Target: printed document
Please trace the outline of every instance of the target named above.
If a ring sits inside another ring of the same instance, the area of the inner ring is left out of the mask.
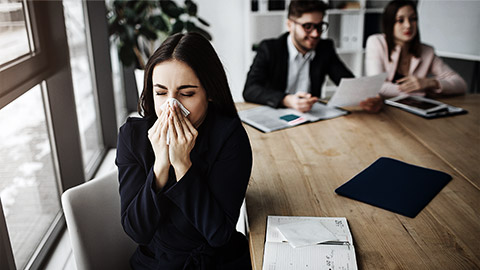
[[[328,103],[328,106],[335,107],[339,107],[358,106],[360,102],[368,98],[377,96],[380,90],[382,85],[385,81],[387,74],[383,73],[373,76],[364,77],[356,78],[346,78],[342,79],[334,94]]]

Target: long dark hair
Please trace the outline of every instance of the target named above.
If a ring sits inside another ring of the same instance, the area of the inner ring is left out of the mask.
[[[183,34],[179,33],[168,37],[156,51],[152,55],[146,64],[144,78],[144,87],[138,103],[137,109],[140,115],[144,117],[155,116],[155,110],[153,96],[152,74],[156,65],[169,60],[176,60],[181,61],[189,66],[195,73],[206,92],[207,98],[209,101],[209,106],[213,106],[217,112],[231,116],[238,116],[229,87],[225,71],[219,58],[209,41],[198,33],[191,33]]]
[[[396,15],[399,9],[405,6],[411,6],[417,16],[418,14],[416,7],[416,3],[412,1],[408,0],[392,0],[385,8],[382,17],[382,23],[383,31],[385,35],[388,49],[388,58],[391,62],[391,54],[395,47],[394,30],[394,26],[396,22]],[[416,34],[410,43],[409,52],[416,57],[420,57],[421,51],[420,35],[417,22]]]

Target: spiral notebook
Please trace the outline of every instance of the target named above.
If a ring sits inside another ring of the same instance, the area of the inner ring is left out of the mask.
[[[410,164],[397,160],[391,158],[381,157],[368,167],[335,190],[337,194],[388,210],[409,217],[414,218],[441,190],[452,178],[449,174],[439,171]]]

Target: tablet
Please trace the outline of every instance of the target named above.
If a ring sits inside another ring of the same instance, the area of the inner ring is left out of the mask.
[[[417,96],[399,96],[388,100],[390,101],[398,106],[406,107],[417,110],[425,114],[436,112],[440,110],[443,110],[447,108],[446,104],[433,100]]]
[[[397,107],[415,114],[422,116],[426,118],[432,118],[441,116],[452,115],[466,112],[464,109],[445,104],[445,103],[431,99],[419,96],[413,96],[403,95],[399,96],[385,100],[385,103],[392,106]]]

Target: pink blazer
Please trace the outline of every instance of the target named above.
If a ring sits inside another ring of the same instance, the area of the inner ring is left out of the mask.
[[[410,62],[409,75],[425,78],[430,75],[437,79],[440,85],[440,89],[434,89],[432,93],[443,95],[461,94],[465,93],[467,86],[464,80],[454,71],[438,57],[435,55],[433,47],[422,44],[420,58],[413,57]],[[367,76],[374,75],[385,72],[387,73],[387,80],[383,85],[380,91],[381,95],[386,98],[396,96],[401,94],[397,84],[392,83],[398,64],[400,53],[400,46],[397,45],[391,55],[391,63],[388,59],[388,52],[386,40],[384,34],[376,34],[368,37],[366,45],[365,68]],[[414,95],[425,95],[425,92],[418,92]]]

